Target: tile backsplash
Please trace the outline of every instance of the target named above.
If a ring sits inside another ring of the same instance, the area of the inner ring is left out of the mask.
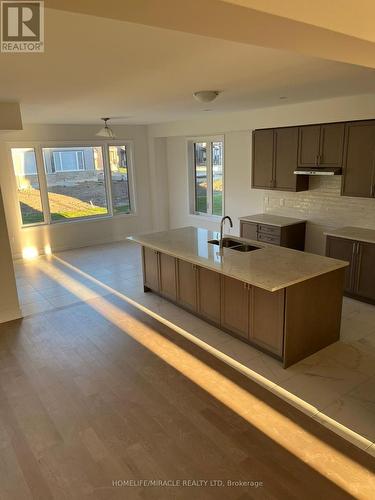
[[[342,176],[321,177],[310,177],[310,186],[308,191],[293,193],[295,192],[266,191],[264,195],[264,211],[269,213],[299,218],[307,220],[306,250],[321,254],[325,254],[325,231],[345,226],[355,226],[375,229],[375,199],[371,199],[340,196]]]

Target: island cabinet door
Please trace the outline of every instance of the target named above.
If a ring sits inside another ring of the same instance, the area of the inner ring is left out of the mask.
[[[160,252],[159,261],[159,266],[160,270],[159,279],[159,284],[160,294],[171,300],[176,301],[177,292],[176,291],[176,259],[170,256]]]
[[[177,262],[177,302],[183,307],[195,312],[197,309],[197,266],[185,261],[178,259]]]
[[[221,276],[219,273],[203,268],[199,267],[197,268],[198,314],[205,319],[216,324],[220,325],[221,291]]]
[[[143,269],[144,285],[154,291],[159,291],[159,252],[155,250],[145,247],[143,247]]]
[[[249,288],[247,284],[236,279],[225,276],[222,276],[221,281],[221,326],[239,336],[248,339],[249,325]]]
[[[251,287],[250,292],[250,313],[249,340],[264,349],[282,358],[283,352],[284,326],[284,290],[274,292],[270,292],[256,287]]]

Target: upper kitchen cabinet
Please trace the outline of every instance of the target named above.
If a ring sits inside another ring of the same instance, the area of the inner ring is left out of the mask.
[[[264,129],[262,130],[255,130],[253,134],[253,158],[252,181],[252,188],[270,189],[273,187],[274,154],[274,129]]]
[[[303,126],[299,127],[299,140],[298,163],[298,167],[342,167],[343,161],[343,155],[345,127],[345,123],[332,123],[328,124]]]
[[[297,166],[298,150],[298,128],[294,127],[290,127],[286,128],[282,128],[274,129],[274,148],[275,152],[274,165],[274,189],[285,191],[300,191],[307,190],[309,181],[308,176],[295,176],[294,171]]]
[[[299,139],[298,162],[298,166],[305,167],[315,167],[318,163],[319,150],[320,134],[320,125],[312,125],[310,126],[299,127]]]
[[[344,156],[344,164],[342,188],[342,195],[346,196],[361,197],[375,197],[375,170],[374,166],[375,158],[375,121],[358,121],[347,123],[346,126]]]
[[[273,189],[285,191],[302,191],[308,189],[308,176],[296,176],[294,172],[297,166],[298,144],[298,128],[294,127],[286,127],[284,128],[255,130],[253,134],[253,153],[252,176],[252,188]]]

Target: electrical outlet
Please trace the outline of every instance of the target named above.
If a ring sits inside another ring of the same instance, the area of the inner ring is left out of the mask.
[[[279,204],[280,202],[280,207],[284,207],[285,205],[285,200],[284,198],[280,198]]]
[[[264,205],[268,205],[269,203],[269,198],[270,197],[266,196],[264,198]]]

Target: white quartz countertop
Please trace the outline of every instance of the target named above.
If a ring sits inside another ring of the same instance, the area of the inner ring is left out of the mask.
[[[323,233],[328,236],[331,236],[354,240],[371,243],[375,243],[375,230],[365,228],[355,227],[344,227],[328,232]]]
[[[288,226],[301,223],[306,222],[306,220],[297,219],[288,217],[281,216],[264,213],[258,214],[240,217],[240,221],[245,221],[282,227]]]
[[[272,292],[309,279],[348,266],[347,262],[317,255],[250,240],[240,239],[259,248],[253,251],[244,253],[225,248],[220,252],[218,245],[209,244],[208,240],[217,238],[218,234],[202,228],[187,227],[167,231],[129,237],[129,239],[142,245],[206,268],[211,269],[227,276],[239,279],[252,285]],[[239,239],[230,235],[225,235],[235,239]]]

